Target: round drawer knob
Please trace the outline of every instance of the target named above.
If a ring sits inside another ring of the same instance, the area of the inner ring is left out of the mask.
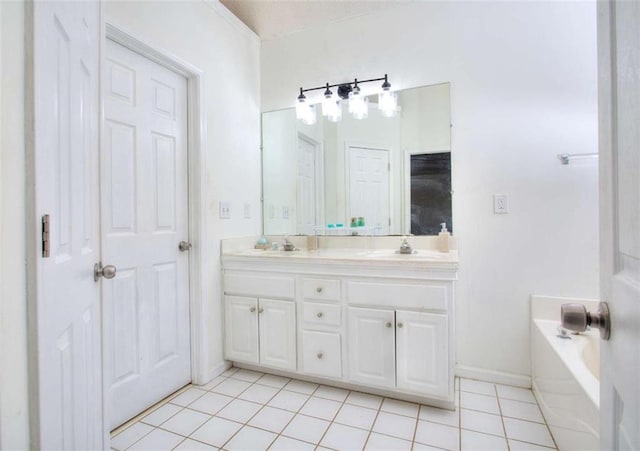
[[[316,290],[317,293],[322,293],[323,289],[322,287],[317,287]]]
[[[398,328],[402,328],[404,326],[403,323],[399,322],[397,325]]]
[[[322,318],[323,317],[323,313],[321,312],[317,312],[317,315],[315,315],[319,318]]]
[[[323,357],[323,353],[321,352],[320,351],[317,355],[318,360],[319,359],[322,359]]]
[[[260,314],[264,312],[264,309],[263,308],[259,308],[258,313],[260,313]]]
[[[387,328],[391,328],[392,327],[392,323],[391,322],[387,322],[386,325]]]
[[[256,311],[256,307],[251,307],[250,309],[250,313],[251,311],[252,313]]]

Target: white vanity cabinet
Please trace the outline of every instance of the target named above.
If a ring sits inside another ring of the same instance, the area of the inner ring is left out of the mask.
[[[271,368],[286,371],[271,371],[278,374],[450,408],[454,406],[453,340],[454,324],[454,284],[457,274],[457,264],[440,264],[418,260],[400,261],[305,258],[303,253],[287,256],[277,254],[270,258],[239,254],[223,254],[225,306],[225,358],[239,365],[267,371]]]

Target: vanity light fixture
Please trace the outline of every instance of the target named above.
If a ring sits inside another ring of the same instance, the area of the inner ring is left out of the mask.
[[[378,94],[378,103],[379,109],[383,117],[392,117],[396,115],[398,110],[397,95],[392,89],[386,73],[384,77],[365,80],[354,79],[354,82],[331,84],[327,83],[323,86],[305,89],[301,87],[296,108],[296,116],[304,123],[310,125],[316,123],[316,116],[315,105],[308,103],[305,92],[324,89],[324,95],[322,101],[322,113],[330,122],[339,122],[342,117],[342,100],[348,100],[349,112],[357,119],[364,119],[368,117],[369,101],[368,97],[362,94],[359,84],[380,81],[384,81]],[[337,86],[337,95],[329,89]]]

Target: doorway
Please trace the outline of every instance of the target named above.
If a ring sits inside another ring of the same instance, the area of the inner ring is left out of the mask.
[[[297,203],[297,226],[296,230],[297,234],[312,235],[315,233],[315,227],[323,223],[323,188],[324,184],[322,174],[323,159],[320,144],[303,134],[298,134],[298,142],[297,146],[298,152]]]
[[[364,217],[365,226],[371,228],[375,234],[385,235],[389,234],[391,222],[390,217],[390,183],[389,179],[390,169],[390,152],[386,149],[348,146],[348,169],[347,174],[348,200],[346,220],[353,217]]]
[[[189,258],[187,79],[183,76],[107,38],[105,47],[103,95],[104,115],[104,137],[101,155],[101,236],[103,261],[118,268],[116,277],[102,285],[105,378],[107,387],[106,399],[109,405],[108,428],[113,429],[191,381],[189,298]]]

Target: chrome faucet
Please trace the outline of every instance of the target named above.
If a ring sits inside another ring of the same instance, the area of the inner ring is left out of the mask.
[[[402,242],[398,251],[401,254],[410,254],[414,253],[412,246],[408,243],[408,239],[405,237]]]
[[[289,236],[284,236],[282,246],[284,251],[292,251],[296,250],[296,248],[294,244],[290,241]]]

